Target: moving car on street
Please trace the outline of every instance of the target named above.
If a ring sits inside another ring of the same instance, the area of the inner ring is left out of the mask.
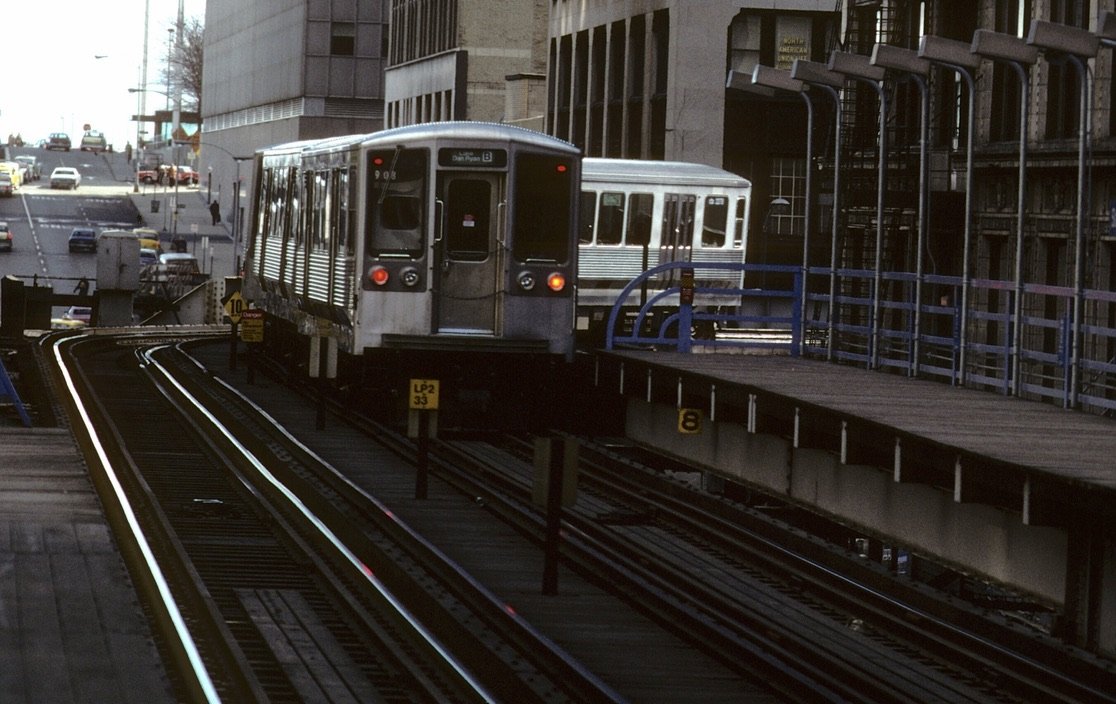
[[[69,252],[83,251],[96,252],[97,248],[97,234],[94,229],[81,227],[74,228],[69,236],[68,243]]]
[[[52,172],[50,178],[50,187],[53,189],[67,188],[68,189],[77,189],[81,181],[81,176],[77,169],[72,167],[57,167]]]
[[[107,150],[107,141],[102,132],[91,130],[84,133],[80,143],[80,151],[91,151],[95,153],[99,153]]]
[[[50,134],[44,149],[51,150],[57,150],[69,152],[71,149],[71,140],[67,133],[57,132]]]
[[[0,251],[11,251],[13,247],[14,237],[7,222],[0,222]]]
[[[0,172],[0,196],[9,197],[14,195],[15,187],[11,174],[3,172]]]

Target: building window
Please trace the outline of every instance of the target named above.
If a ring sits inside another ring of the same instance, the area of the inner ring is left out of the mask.
[[[341,22],[334,22],[331,26],[331,41],[330,54],[336,56],[355,56],[355,26],[353,23]]]
[[[1047,84],[1046,111],[1046,138],[1051,139],[1074,137],[1077,133],[1080,111],[1080,86],[1076,70],[1068,61],[1062,60],[1049,61],[1049,76]],[[1083,0],[1054,0],[1051,4],[1051,22],[1087,29],[1086,10],[1083,5],[1088,4]]]
[[[789,208],[773,208],[769,215],[768,230],[769,234],[801,236],[804,232],[805,218],[805,160],[798,158],[787,158],[777,157],[772,160],[771,199],[781,198],[791,203]]]

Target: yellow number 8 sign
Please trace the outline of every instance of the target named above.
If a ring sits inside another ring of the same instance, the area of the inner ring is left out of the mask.
[[[702,425],[703,415],[700,409],[682,408],[678,410],[678,432],[684,434],[698,434],[702,432]]]

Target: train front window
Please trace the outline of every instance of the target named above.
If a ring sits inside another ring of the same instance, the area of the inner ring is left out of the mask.
[[[706,196],[703,214],[703,221],[701,243],[702,247],[719,248],[723,247],[726,241],[726,232],[729,210],[729,200],[726,195]]]
[[[428,155],[426,150],[388,150],[369,153],[366,235],[365,249],[369,256],[400,254],[416,258],[421,257],[424,251],[426,175],[427,171]]]
[[[518,154],[515,161],[513,206],[514,218],[511,243],[513,256],[518,261],[547,260],[565,264],[569,256],[573,199],[571,158],[531,154]]]

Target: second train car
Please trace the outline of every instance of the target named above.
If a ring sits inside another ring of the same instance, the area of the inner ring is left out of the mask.
[[[581,162],[580,149],[569,143],[514,126],[472,122],[418,124],[369,134],[290,143],[262,150],[256,156],[254,210],[245,262],[245,295],[266,312],[279,339],[292,339],[306,349],[338,350],[339,384],[355,389],[383,391],[405,406],[410,378],[429,378],[441,381],[440,408],[454,418],[477,418],[501,403],[514,416],[546,385],[543,379],[572,359],[577,251],[577,215]]]
[[[623,288],[645,270],[669,262],[717,263],[745,263],[752,186],[748,179],[716,167],[690,162],[593,158],[583,159],[580,220],[577,325],[580,334],[597,345],[603,342],[609,314]],[[741,288],[744,274],[722,272],[712,281],[709,270],[695,269],[697,287]],[[695,301],[695,306],[707,310],[740,306],[740,296],[702,294]],[[649,282],[650,294],[677,285],[677,279],[667,276]],[[656,307],[654,314],[661,317],[677,309],[677,296]],[[629,321],[639,307],[639,298],[625,301]],[[694,331],[701,336],[713,335],[712,329]]]

